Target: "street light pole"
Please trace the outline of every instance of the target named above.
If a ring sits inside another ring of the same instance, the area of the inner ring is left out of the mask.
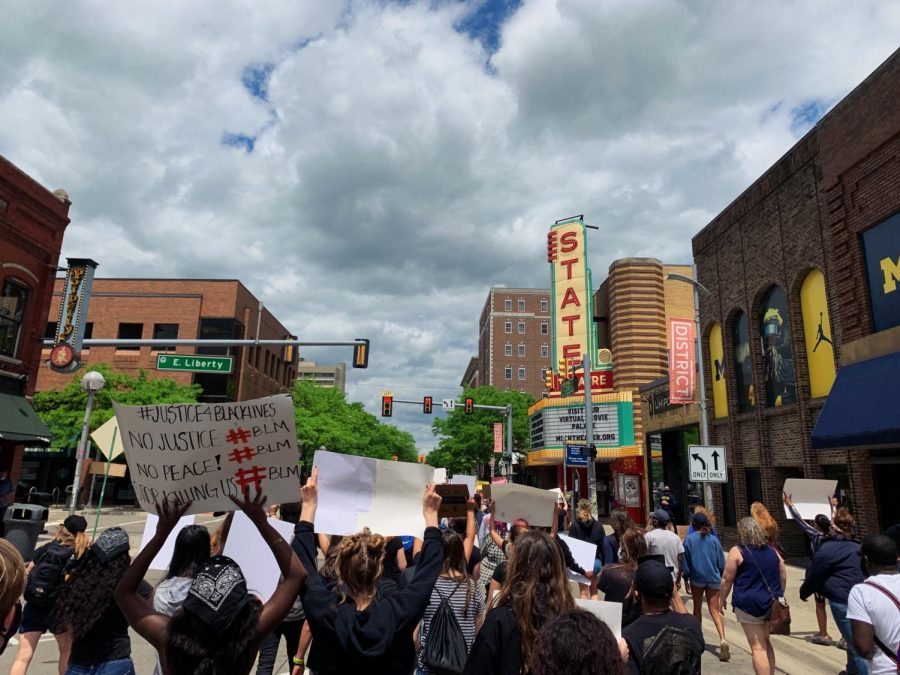
[[[596,519],[598,511],[596,500],[596,478],[595,455],[591,450],[593,443],[592,394],[591,387],[591,368],[590,347],[585,352],[583,359],[583,374],[585,421],[585,445],[588,456],[587,467],[588,491],[588,498],[591,503],[592,514]]]
[[[75,472],[73,479],[71,501],[69,507],[69,515],[74,515],[77,505],[80,488],[82,467],[88,451],[90,422],[95,393],[104,387],[105,380],[100,372],[90,371],[83,376],[81,383],[82,389],[87,392],[87,399],[81,437],[77,453]]]

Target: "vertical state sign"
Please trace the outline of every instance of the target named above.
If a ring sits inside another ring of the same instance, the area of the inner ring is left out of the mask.
[[[670,318],[669,324],[669,401],[673,404],[687,404],[695,402],[696,371],[694,324],[693,320]]]
[[[548,259],[552,266],[553,328],[553,367],[557,369],[560,358],[570,363],[581,361],[585,353],[596,348],[596,340],[593,328],[592,291],[591,274],[587,264],[585,228],[581,220],[577,219],[553,225],[548,235]]]
[[[494,423],[493,428],[494,440],[494,444],[493,453],[502,453],[503,449],[503,427],[502,423]]]
[[[181,504],[191,500],[190,514],[221,510],[232,511],[236,508],[229,496],[240,496],[246,487],[252,495],[260,488],[271,503],[297,502],[300,479],[293,403],[288,395],[280,395],[239,403],[217,404],[180,404],[145,406],[114,405],[133,486],[141,508],[155,514],[155,503],[165,501]]]

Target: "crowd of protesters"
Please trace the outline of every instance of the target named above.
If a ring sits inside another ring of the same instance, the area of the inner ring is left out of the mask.
[[[367,672],[428,675],[434,673],[553,675],[557,673],[699,673],[705,645],[702,628],[704,602],[719,639],[718,657],[725,662],[732,656],[723,620],[729,603],[748,643],[755,674],[774,674],[777,654],[770,635],[786,625],[786,569],[777,523],[765,506],[757,501],[737,524],[738,544],[724,551],[712,512],[697,506],[683,539],[672,525],[672,508],[652,511],[646,528],[636,526],[622,509],[613,510],[606,527],[595,518],[588,500],[578,502],[571,515],[558,507],[548,528],[534,527],[522,518],[500,524],[489,500],[469,499],[465,517],[439,522],[440,496],[428,485],[422,497],[423,538],[384,537],[367,529],[342,537],[315,532],[319,479],[316,469],[301,490],[300,503],[279,505],[278,516],[296,526],[292,542],[285,541],[270,524],[262,493],[234,500],[269,546],[281,572],[280,584],[265,603],[249,591],[241,567],[222,554],[232,514],[214,534],[196,524],[179,530],[167,572],[154,590],[143,578],[188,506],[160,505],[156,534],[132,562],[128,535],[118,527],[105,530],[91,543],[84,517],[69,517],[26,567],[15,547],[0,539],[0,653],[18,632],[18,650],[11,674],[25,675],[43,634],[50,632],[59,644],[59,674],[126,675],[134,672],[129,627],[157,650],[156,674],[224,674],[272,674],[282,637],[295,675]],[[798,595],[815,598],[819,630],[814,642],[832,644],[827,628],[826,603],[847,651],[847,675],[896,673],[900,638],[900,576],[897,565],[897,528],[860,540],[850,511],[837,505],[808,524],[785,493],[784,504],[809,540],[813,553]],[[622,603],[621,639],[601,619],[577,606],[566,573],[581,575],[580,596]],[[593,566],[579,567],[559,531],[568,525],[567,536],[595,546]],[[681,597],[682,584],[694,610],[689,613]]]

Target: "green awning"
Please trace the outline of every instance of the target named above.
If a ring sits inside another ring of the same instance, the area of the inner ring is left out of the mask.
[[[22,396],[0,393],[0,440],[18,443],[26,443],[33,446],[40,445],[46,446],[50,444],[52,435],[49,429],[37,415],[28,401]]]

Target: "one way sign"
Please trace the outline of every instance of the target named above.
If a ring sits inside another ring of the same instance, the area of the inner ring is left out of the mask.
[[[711,446],[689,445],[689,468],[690,482],[727,482],[727,472],[726,455],[724,446]]]

